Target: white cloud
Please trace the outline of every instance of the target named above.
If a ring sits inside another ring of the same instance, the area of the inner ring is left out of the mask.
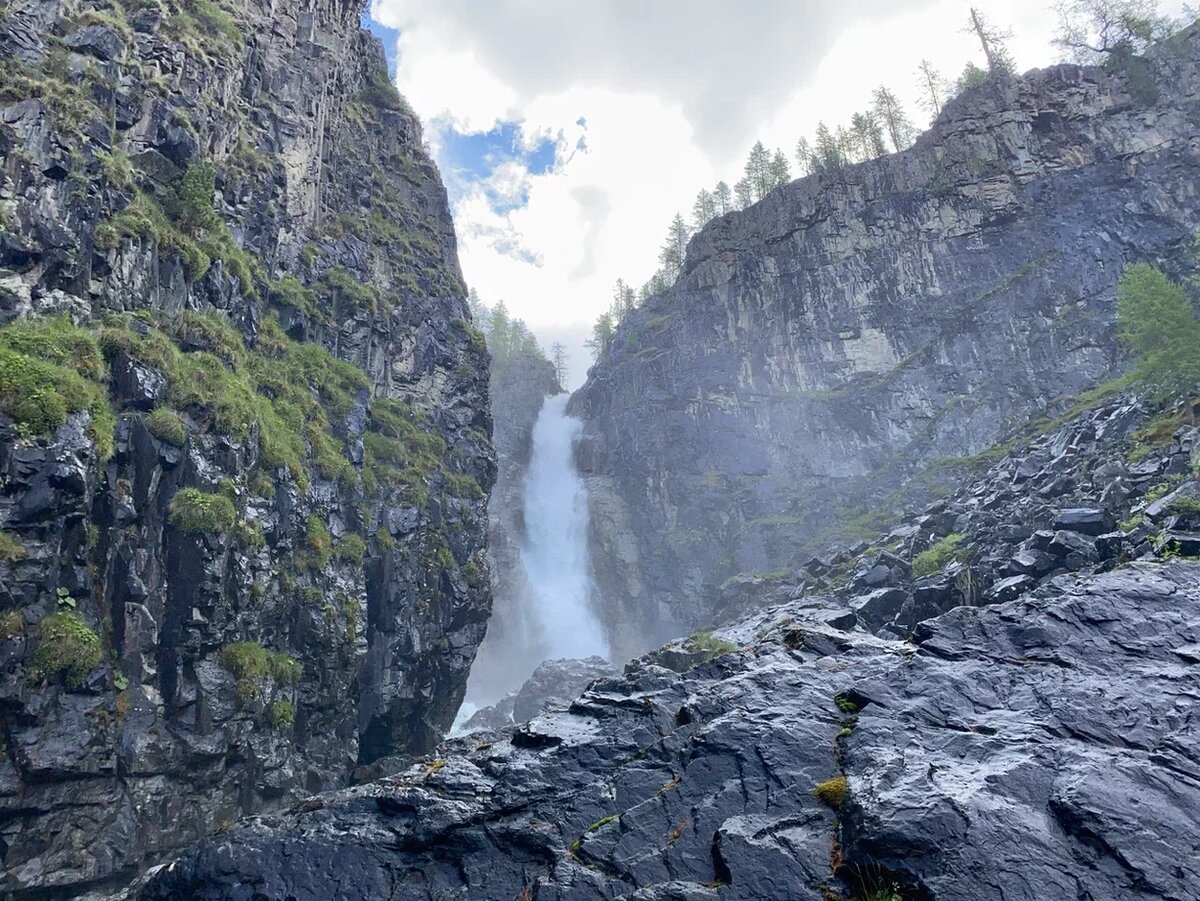
[[[519,122],[526,150],[549,138],[558,144],[555,167],[535,175],[513,160],[462,190],[454,209],[465,276],[486,300],[502,299],[540,335],[580,336],[608,300],[617,277],[639,284],[652,274],[667,224],[677,210],[687,214],[696,191],[723,177],[732,183],[747,150],[757,137],[790,153],[800,135],[810,135],[819,119],[838,124],[868,103],[871,89],[882,82],[897,92],[918,121],[915,67],[926,56],[952,78],[969,58],[982,62],[970,36],[961,32],[971,0],[687,0],[560,2],[528,0],[375,0],[371,12],[383,25],[399,29],[397,85],[426,122],[436,154],[445,129],[484,133],[500,122]],[[1012,50],[1021,69],[1051,63],[1054,17],[1046,0],[975,0],[997,24],[1013,28]]]

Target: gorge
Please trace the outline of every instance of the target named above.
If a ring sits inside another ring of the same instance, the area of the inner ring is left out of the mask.
[[[285,901],[374,898],[893,901],[1197,899],[1200,882],[1200,244],[1200,23],[1109,63],[988,74],[947,102],[913,146],[791,180],[697,230],[675,280],[628,309],[575,393],[532,336],[469,298],[443,178],[356,0],[11,0],[0,16],[0,886],[4,898]]]

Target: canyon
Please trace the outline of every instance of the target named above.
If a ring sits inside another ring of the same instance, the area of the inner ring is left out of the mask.
[[[446,191],[415,114],[394,88],[383,49],[351,0],[97,2],[13,0],[0,21],[0,894],[12,899],[618,899],[1194,899],[1200,838],[1200,430],[1193,394],[1154,398],[1132,380],[1118,325],[1118,280],[1131,264],[1150,263],[1184,287],[1200,269],[1200,25],[1187,27],[1132,62],[992,76],[953,99],[910,149],[796,179],[696,233],[678,281],[629,312],[575,394],[537,349],[491,355],[464,283]]]

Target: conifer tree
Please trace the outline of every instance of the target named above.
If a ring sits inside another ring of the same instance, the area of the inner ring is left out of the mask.
[[[938,69],[927,59],[922,59],[918,69],[918,75],[922,90],[921,106],[929,113],[931,119],[936,119],[941,113],[942,105],[946,92],[946,85],[945,80]]]
[[[717,211],[717,215],[722,216],[726,215],[734,210],[734,201],[733,194],[728,184],[723,180],[718,182],[713,192],[714,202]]]
[[[661,271],[669,283],[673,283],[681,273],[685,258],[687,242],[691,234],[686,223],[681,214],[677,213],[669,227],[667,238],[660,251],[659,258]]]
[[[568,376],[568,368],[566,356],[566,350],[564,346],[561,342],[554,342],[551,349],[551,361],[554,368],[556,380],[559,386],[565,388]]]
[[[697,196],[693,206],[692,214],[693,228],[698,231],[711,220],[717,216],[717,206],[713,193],[705,189],[701,189]]]
[[[749,181],[747,178],[741,178],[735,185],[734,189],[737,209],[746,209],[754,203],[753,190]]]
[[[815,152],[807,139],[802,136],[797,142],[795,153],[800,172],[806,176],[815,172],[820,168],[820,164]]]
[[[781,150],[776,149],[772,157],[769,170],[771,186],[771,189],[784,185],[791,181],[791,174],[789,165],[787,159]]]
[[[894,151],[900,151],[910,146],[914,138],[915,130],[895,95],[885,86],[880,85],[873,93],[873,102],[872,111],[882,130],[890,142]],[[875,155],[882,155],[881,151]]]
[[[1011,35],[1011,31],[996,28],[976,7],[972,6],[969,11],[968,23],[964,30],[968,33],[973,34],[980,43],[987,65],[987,73],[993,75],[1011,73],[1013,69],[1012,59],[1007,47],[1006,41]]]
[[[771,155],[761,141],[757,141],[751,150],[744,168],[744,176],[750,187],[753,200],[760,200],[770,191],[773,186],[772,180]]]

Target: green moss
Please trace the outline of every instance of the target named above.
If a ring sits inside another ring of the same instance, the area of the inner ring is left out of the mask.
[[[848,793],[848,781],[846,776],[838,775],[820,783],[814,788],[814,793],[819,800],[827,806],[835,810],[839,809],[843,804]]]
[[[482,574],[480,569],[474,561],[469,561],[460,569],[469,586],[474,587],[478,587],[482,581]]]
[[[267,720],[274,729],[294,724],[296,710],[294,704],[286,700],[276,700],[267,709]]]
[[[447,488],[450,494],[460,498],[476,499],[484,496],[483,490],[476,478],[470,475],[451,472],[447,472],[445,476]]]
[[[220,260],[232,275],[238,278],[244,293],[251,297],[258,297],[258,283],[266,278],[260,262],[238,245],[227,224],[217,215],[213,205],[216,179],[211,164],[204,162],[190,166],[174,187],[163,189],[157,196],[136,189],[133,198],[126,207],[97,227],[94,238],[96,245],[102,248],[115,247],[123,237],[153,240],[160,248],[178,252],[190,279],[198,280],[206,274],[214,260]]]
[[[26,551],[23,545],[19,539],[9,533],[4,531],[0,531],[0,563],[7,562],[11,562],[22,559],[26,556]]]
[[[268,500],[274,497],[275,491],[275,485],[263,472],[256,472],[250,478],[248,488],[254,494]]]
[[[39,625],[39,643],[33,659],[34,672],[43,679],[62,674],[68,687],[77,687],[101,661],[102,653],[100,638],[74,611],[61,610],[44,618]]]
[[[184,12],[191,17],[202,32],[210,36],[223,38],[234,46],[239,46],[245,41],[242,29],[235,18],[215,0],[184,0]]]
[[[250,550],[258,550],[265,546],[265,536],[258,523],[250,520],[240,520],[235,527],[235,534],[239,542],[246,548]]]
[[[710,659],[723,654],[732,652],[737,650],[737,646],[725,640],[717,638],[709,631],[696,631],[687,640],[687,644],[691,649],[702,652]]]
[[[964,539],[963,535],[955,533],[941,539],[914,559],[912,565],[912,572],[914,579],[942,572],[949,563],[955,558],[959,546]]]
[[[466,321],[462,319],[453,319],[451,325],[466,334],[469,344],[473,351],[481,354],[488,350],[486,338],[483,332],[476,328]]]
[[[271,283],[270,288],[271,299],[284,305],[292,307],[309,316],[318,316],[317,296],[315,292],[303,285],[296,277],[288,275],[277,281]]]
[[[183,488],[177,492],[170,505],[169,520],[171,524],[182,531],[193,534],[226,532],[234,527],[236,520],[236,511],[232,502],[223,495],[206,493],[194,488]]]
[[[319,516],[313,514],[308,517],[306,526],[305,549],[301,554],[297,555],[297,562],[304,568],[311,570],[324,570],[329,566],[333,552],[333,545],[332,536]]]
[[[299,679],[302,670],[299,661],[285,654],[269,650],[257,642],[243,641],[228,645],[220,651],[219,662],[235,679],[238,698],[244,703],[248,703],[260,697],[262,683],[268,682],[281,686],[294,685]]]
[[[341,268],[332,268],[323,275],[320,281],[321,287],[333,296],[335,302],[343,301],[353,308],[375,312],[379,306],[379,297],[375,290],[358,277]]]
[[[386,70],[376,68],[372,70],[362,91],[361,97],[362,101],[378,108],[391,111],[400,111],[405,109],[405,105],[395,85],[390,79]]]
[[[617,821],[621,816],[618,814],[613,814],[604,817],[590,825],[587,831],[591,833],[597,832],[605,826]]]
[[[87,412],[91,420],[88,431],[102,460],[107,460],[113,453],[115,420],[104,386],[108,373],[98,342],[89,332],[74,325],[64,317],[22,320],[0,330],[0,412],[8,414],[29,437],[48,437],[64,424],[70,414]]]
[[[835,702],[839,710],[844,713],[855,714],[859,712],[861,706],[852,698],[844,694],[840,694],[835,697]]]
[[[355,533],[348,533],[339,540],[334,548],[334,555],[339,562],[352,563],[361,563],[365,557],[366,549],[366,542],[361,536]]]
[[[178,447],[182,447],[186,443],[187,431],[183,421],[173,409],[161,407],[154,410],[146,416],[145,424],[150,433],[161,440]]]

